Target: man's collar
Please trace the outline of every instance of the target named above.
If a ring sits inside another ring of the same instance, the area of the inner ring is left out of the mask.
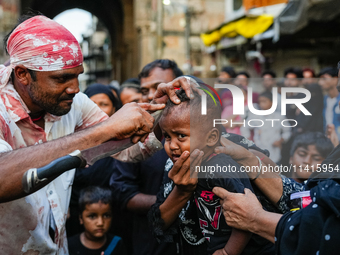
[[[25,103],[17,92],[12,84],[8,83],[4,88],[0,90],[0,94],[1,98],[2,99],[8,113],[13,121],[17,122],[19,121],[30,117],[29,115],[30,111]],[[61,116],[57,116],[47,113],[46,113],[44,117],[45,121],[48,122],[53,122],[61,120]]]

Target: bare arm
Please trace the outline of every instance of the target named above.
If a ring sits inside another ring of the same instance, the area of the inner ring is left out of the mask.
[[[276,205],[283,193],[283,186],[281,176],[276,173],[269,171],[262,171],[258,178],[257,178],[253,182],[274,205]],[[262,160],[262,164],[266,166],[276,166],[276,165],[272,160],[262,153],[258,151],[254,150],[250,150],[254,155],[259,157]],[[248,176],[252,179],[256,177],[257,173],[250,172],[249,171]]]
[[[215,153],[224,153],[230,156],[242,166],[256,166],[260,163],[256,157],[257,155],[262,161],[263,166],[277,166],[272,160],[262,153],[258,151],[254,150],[247,150],[241,146],[234,143],[230,141],[223,137],[221,137],[221,144],[224,145],[215,149]],[[273,172],[269,171],[262,171],[260,175],[253,182],[264,194],[275,206],[283,194],[283,187],[282,180],[279,174]],[[254,179],[258,174],[258,170],[256,167],[253,172],[249,171],[247,173],[250,179]]]
[[[155,195],[151,195],[140,193],[138,194],[137,194],[128,201],[126,205],[126,208],[130,211],[143,214],[146,214],[154,203],[156,202],[156,197]]]
[[[19,198],[26,195],[23,189],[22,182],[22,178],[24,174],[28,169],[41,167],[60,157],[64,156],[75,150],[81,150],[98,145],[112,138],[121,139],[135,135],[132,141],[136,142],[141,139],[145,139],[145,137],[151,130],[154,120],[148,113],[136,104],[130,104],[123,108],[107,120],[94,126],[75,133],[71,135],[41,144],[19,149],[12,151],[0,154],[0,163],[1,167],[0,176],[0,202],[4,202]],[[164,108],[159,106],[152,106],[155,108]],[[49,182],[44,182],[45,185]]]

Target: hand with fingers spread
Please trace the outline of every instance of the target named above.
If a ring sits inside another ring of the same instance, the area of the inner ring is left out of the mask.
[[[192,168],[196,165],[200,165],[202,161],[203,152],[196,149],[191,154],[187,151],[183,152],[179,158],[174,164],[172,168],[168,174],[169,178],[172,179],[175,184],[174,188],[166,199],[159,207],[161,213],[161,217],[164,223],[162,226],[163,230],[165,230],[177,219],[179,214],[188,201],[192,196],[197,184],[197,173],[193,172]],[[192,170],[193,174],[190,176]]]
[[[191,90],[194,89],[198,91],[200,90],[195,87],[197,86],[193,80],[192,79],[188,79],[183,76],[178,78],[177,78],[171,82],[167,83],[162,83],[158,85],[157,90],[151,103],[164,104],[170,99],[174,104],[179,104],[181,100],[177,97],[176,93],[176,89],[182,88],[190,99],[192,95]]]
[[[188,151],[183,152],[179,159],[175,162],[173,168],[170,170],[168,175],[170,179],[172,179],[179,190],[184,193],[191,193],[195,190],[197,183],[197,172],[194,171],[195,166],[199,166],[202,162],[203,152],[196,149],[190,154]]]
[[[255,165],[255,167],[258,163],[258,161],[255,155],[243,147],[229,140],[222,136],[220,141],[222,146],[216,147],[215,149],[215,153],[220,154],[218,153],[223,153],[230,156],[231,157],[241,165],[244,166],[251,166]]]
[[[151,131],[153,127],[154,119],[147,111],[154,111],[159,110],[164,108],[166,106],[163,104],[150,104],[146,103],[142,104],[133,103],[126,104],[107,120],[99,124],[102,128],[103,134],[109,136],[108,140],[113,138],[118,140],[130,137],[132,137],[132,142],[136,143],[139,141],[143,142]]]

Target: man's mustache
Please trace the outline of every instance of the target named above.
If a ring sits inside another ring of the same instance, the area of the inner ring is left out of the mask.
[[[76,94],[68,94],[59,98],[59,101],[69,100],[73,99]]]

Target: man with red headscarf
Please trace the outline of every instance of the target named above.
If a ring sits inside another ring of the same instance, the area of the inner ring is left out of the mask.
[[[133,142],[143,141],[116,156],[120,160],[143,159],[162,147],[157,139],[148,136],[152,129],[154,119],[146,110],[155,111],[163,108],[165,104],[127,104],[110,118],[83,94],[79,93],[78,75],[83,72],[83,57],[78,43],[69,31],[57,23],[41,15],[22,18],[20,23],[6,38],[6,48],[10,56],[10,64],[6,66],[0,64],[0,202],[14,201],[0,204],[0,254],[68,254],[65,227],[66,217],[75,170],[67,171],[58,177],[52,176],[46,180],[33,180],[43,184],[35,187],[36,192],[24,198],[16,199],[26,195],[23,189],[23,175],[29,169],[43,166],[55,159],[68,154],[77,149],[81,150],[95,146],[111,139],[122,139],[131,137]],[[169,98],[175,102],[174,84],[162,84],[154,100],[163,103]],[[184,86],[177,82],[177,86]],[[186,91],[189,93],[188,85]]]

